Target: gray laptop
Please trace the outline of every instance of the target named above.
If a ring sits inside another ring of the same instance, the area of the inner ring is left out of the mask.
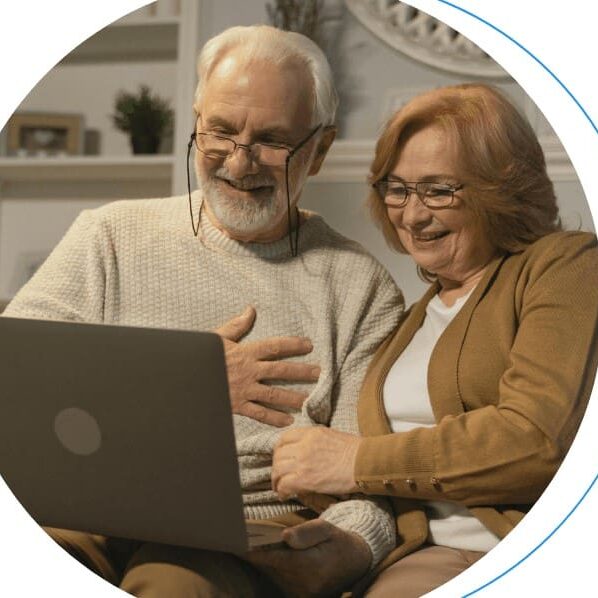
[[[40,525],[87,531],[112,536],[239,553],[251,547],[280,542],[280,527],[271,524],[246,526],[243,516],[241,491],[221,338],[210,333],[0,318],[0,474],[22,504]]]

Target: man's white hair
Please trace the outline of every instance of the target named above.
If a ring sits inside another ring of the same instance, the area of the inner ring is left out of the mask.
[[[334,125],[338,96],[334,86],[331,68],[323,52],[313,41],[301,34],[285,31],[265,25],[231,27],[209,40],[204,46],[198,58],[197,69],[199,80],[195,95],[196,106],[201,102],[203,86],[220,60],[232,50],[238,47],[243,47],[243,56],[248,60],[265,60],[278,66],[293,59],[304,65],[313,80],[314,104],[312,112],[312,124]]]

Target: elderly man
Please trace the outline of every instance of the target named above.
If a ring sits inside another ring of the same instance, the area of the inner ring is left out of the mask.
[[[272,451],[282,426],[326,426],[356,432],[355,404],[369,357],[396,325],[402,309],[401,298],[388,273],[361,248],[329,228],[318,215],[296,208],[306,178],[317,173],[335,136],[334,117],[337,101],[327,61],[317,46],[303,36],[263,26],[229,29],[207,43],[198,61],[199,82],[194,107],[198,117],[192,140],[199,191],[188,197],[120,202],[82,213],[43,266],[7,308],[6,315],[201,330],[212,329],[230,319],[219,331],[224,336],[246,518],[283,521],[286,547],[254,553],[245,559],[211,552],[129,542],[61,530],[49,530],[56,541],[108,580],[136,596],[277,595],[312,595],[345,590],[394,546],[394,524],[384,506],[364,497],[306,505],[295,499],[283,501],[270,489]],[[268,380],[286,380],[286,386],[270,386]],[[194,235],[188,228],[190,208]]]

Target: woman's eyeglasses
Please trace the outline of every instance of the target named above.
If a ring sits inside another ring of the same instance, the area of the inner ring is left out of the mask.
[[[407,182],[385,179],[381,179],[372,185],[376,190],[385,204],[390,207],[401,208],[407,204],[410,194],[414,192],[422,203],[427,207],[431,209],[439,209],[448,208],[452,206],[454,199],[454,194],[463,188],[464,184],[454,185],[443,183],[423,181],[413,182]]]

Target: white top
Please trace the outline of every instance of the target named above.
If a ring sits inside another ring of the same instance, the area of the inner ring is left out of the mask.
[[[405,432],[418,427],[429,427],[436,424],[427,387],[427,378],[429,361],[435,345],[443,332],[470,296],[471,292],[461,297],[450,307],[446,306],[437,294],[426,307],[426,316],[422,325],[404,351],[393,365],[384,383],[383,398],[385,407],[393,432]],[[498,543],[499,538],[488,529],[464,507],[447,501],[426,501],[430,530],[429,541],[434,544],[469,550],[488,551]]]

